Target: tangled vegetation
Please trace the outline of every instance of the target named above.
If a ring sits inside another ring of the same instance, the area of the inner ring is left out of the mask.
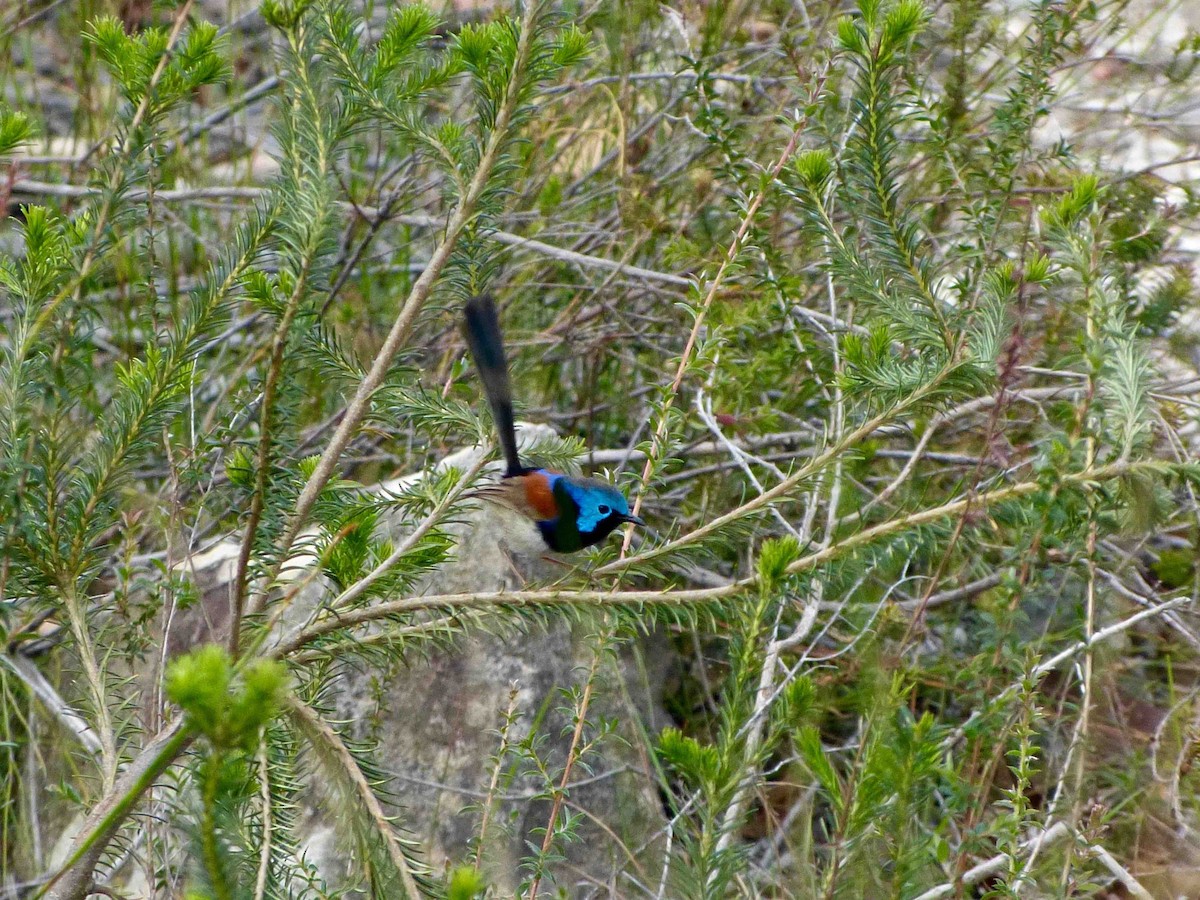
[[[9,215],[0,236],[0,889],[13,896],[405,896],[898,897],[1178,896],[1196,890],[1200,626],[1195,233],[1200,207],[1185,168],[1186,104],[1197,88],[1200,36],[1145,39],[1179,4],[1143,9],[1123,0],[777,2],[526,4],[465,10],[321,0],[265,0],[260,7],[27,0],[0,14],[0,160]],[[486,790],[461,800],[477,825],[469,841],[433,852],[411,823],[385,753],[335,713],[341,676],[364,671],[384,682],[494,632],[540,636],[567,621],[593,660],[536,701],[565,707],[562,736],[534,710],[495,708],[493,758],[475,760]],[[483,466],[436,468],[454,449],[491,440],[456,326],[464,299],[487,289],[501,302],[524,418],[551,424],[562,438],[531,449],[539,463],[603,471],[649,523],[513,590],[430,590],[454,556]],[[625,742],[659,819],[648,835],[604,826],[587,838],[615,848],[609,874],[577,871],[567,850],[592,823],[574,787],[603,745]],[[643,660],[649,640],[672,660],[644,722],[608,721],[606,665],[623,653]],[[506,827],[492,804],[519,769],[535,780],[539,814],[516,873],[487,865],[484,837]],[[235,548],[208,641],[167,645],[174,621],[206,606],[190,562],[224,539]],[[329,784],[345,872],[327,872],[309,859],[310,784]],[[298,585],[318,594],[310,619],[289,627]],[[1146,134],[1159,155],[1132,166],[1126,144]],[[395,491],[363,487],[421,471]]]

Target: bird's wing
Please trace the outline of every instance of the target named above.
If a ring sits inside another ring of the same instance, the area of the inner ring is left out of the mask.
[[[466,339],[489,401],[499,441],[506,460],[506,476],[515,476],[525,472],[518,454],[514,423],[511,383],[505,355],[502,335],[494,302],[490,295],[483,294],[470,298],[466,303],[464,311],[464,328]]]
[[[517,480],[506,480],[499,483],[484,485],[469,491],[467,496],[476,498],[501,505],[514,510],[532,521],[536,521],[545,518],[530,500],[523,486]]]

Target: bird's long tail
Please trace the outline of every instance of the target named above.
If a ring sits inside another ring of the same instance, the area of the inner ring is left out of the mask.
[[[490,295],[484,294],[469,298],[464,307],[464,330],[469,349],[479,373],[492,413],[500,444],[506,460],[506,476],[520,475],[526,471],[519,459],[515,433],[511,384],[498,317],[493,299]]]

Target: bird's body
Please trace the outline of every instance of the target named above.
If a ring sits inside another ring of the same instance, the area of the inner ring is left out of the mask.
[[[518,475],[506,476],[500,483],[482,488],[478,493],[482,497],[494,500],[517,510],[535,523],[547,548],[560,552],[573,552],[600,541],[625,521],[636,521],[629,515],[627,501],[615,488],[595,479],[567,475],[543,469],[532,469]]]
[[[630,513],[627,500],[616,488],[595,479],[567,475],[549,470],[525,467],[521,462],[516,443],[510,382],[496,310],[490,296],[472,297],[466,304],[464,318],[466,337],[487,395],[506,462],[506,472],[501,482],[481,489],[479,495],[513,508],[534,522],[547,548],[560,552],[573,552],[599,542],[622,523],[645,524]]]

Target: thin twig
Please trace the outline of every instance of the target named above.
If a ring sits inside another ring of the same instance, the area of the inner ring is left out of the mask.
[[[388,853],[388,857],[402,882],[409,900],[417,900],[424,895],[417,887],[415,876],[371,783],[365,776],[342,739],[313,708],[294,697],[288,700],[288,710],[307,738],[322,752],[330,755],[353,784],[355,800],[361,804]]]
[[[516,716],[516,711],[519,700],[519,685],[515,681],[510,685],[508,701],[499,734],[499,744],[496,751],[495,763],[486,793],[483,797],[481,819],[475,854],[474,867],[477,872],[481,868],[488,826],[496,800],[504,759],[509,750],[509,733]]]
[[[291,327],[307,289],[312,256],[306,255],[273,337],[270,358],[266,374],[260,407],[259,439],[256,457],[255,488],[239,554],[235,579],[228,639],[230,654],[236,660],[239,654],[244,608],[249,586],[248,572],[256,536],[265,506],[271,467],[272,425],[276,397],[283,368],[283,359],[290,335]]]
[[[370,608],[349,610],[323,620],[280,643],[271,651],[274,657],[283,658],[326,634],[407,612],[452,608],[473,609],[508,606],[577,605],[581,606],[654,604],[684,606],[708,603],[734,596],[756,586],[757,576],[752,576],[712,588],[686,590],[600,591],[556,590],[462,593],[414,597],[374,604]],[[790,575],[810,571],[847,553],[885,537],[944,518],[962,514],[969,500],[961,499],[892,520],[854,534],[821,550],[808,554],[793,562],[788,569]],[[1045,487],[1039,482],[1024,482],[976,495],[971,501],[973,508],[982,508],[1031,494]],[[1092,471],[1063,475],[1063,481],[1081,487],[1118,478],[1137,468],[1136,464],[1113,464]]]
[[[960,886],[973,886],[1004,871],[1010,863],[1009,854],[999,854],[967,870],[957,881],[938,886],[917,896],[914,900],[937,900],[954,895],[960,890]],[[1071,835],[1071,831],[1065,822],[1057,822],[1036,836],[1020,844],[1022,850],[1028,850],[1037,845],[1048,845],[1056,843]]]
[[[548,856],[555,838],[557,821],[567,794],[571,774],[580,754],[580,747],[594,685],[602,658],[612,635],[607,631],[599,640],[584,685],[583,692],[575,712],[575,721],[567,756],[558,787],[553,793],[553,799],[540,851],[538,867],[531,881],[528,893],[529,900],[536,900],[542,874],[542,865]]]
[[[806,120],[801,120],[794,129],[782,153],[770,171],[766,183],[751,200],[725,256],[712,279],[696,312],[693,324],[681,353],[679,362],[660,409],[657,423],[651,439],[652,449],[644,465],[640,479],[643,489],[636,496],[632,511],[635,516],[640,512],[645,488],[648,484],[657,458],[662,454],[669,433],[670,410],[678,394],[688,368],[708,311],[723,284],[725,276],[740,254],[751,226],[767,194],[767,186],[775,180],[797,148]],[[622,563],[634,537],[632,528],[626,527],[621,549]]]
[[[365,417],[374,393],[383,384],[394,358],[404,344],[452,255],[459,238],[475,215],[476,207],[487,186],[494,167],[508,138],[509,124],[515,113],[530,57],[534,27],[540,3],[526,3],[518,38],[516,55],[504,98],[496,112],[494,123],[468,187],[450,218],[442,241],[435,250],[428,264],[414,284],[368,372],[359,385],[340,422],[299,496],[284,532],[277,545],[277,560],[264,584],[268,586],[274,582],[285,563],[289,552],[324,487],[334,475],[343,452]],[[259,593],[251,605],[251,611],[257,612],[266,604],[266,590]]]
[[[148,744],[119,776],[113,786],[89,813],[72,845],[72,851],[68,858],[34,895],[33,900],[44,897],[48,900],[83,900],[92,884],[93,873],[107,846],[141,797],[196,737],[180,717],[168,725]]]
[[[274,818],[270,787],[271,783],[269,761],[267,755],[267,741],[263,740],[259,742],[258,755],[258,774],[260,793],[262,827],[258,866],[255,883],[254,900],[264,900],[270,871],[270,862],[273,845]]]
[[[575,265],[582,269],[606,271],[626,276],[632,279],[685,289],[693,286],[693,281],[687,277],[651,269],[555,246],[546,242],[501,230],[491,230],[487,236],[500,244],[530,251],[538,255]],[[188,202],[200,200],[255,200],[269,195],[269,189],[251,186],[219,185],[204,187],[155,190],[154,198],[166,202]],[[375,225],[390,221],[416,228],[439,229],[446,225],[446,219],[428,215],[391,213],[385,205],[380,207],[342,202],[337,205],[346,211],[363,217]],[[19,179],[14,182],[13,192],[19,195],[52,196],[71,198],[86,198],[100,193],[99,189],[88,186],[47,182],[30,179]],[[148,198],[148,191],[133,188],[124,196],[132,202]]]
[[[90,753],[99,756],[102,752],[101,741],[87,723],[86,717],[71,707],[45,678],[33,662],[21,656],[4,653],[0,653],[0,661],[12,671],[26,686],[32,695],[37,698],[52,716],[77,738]]]

